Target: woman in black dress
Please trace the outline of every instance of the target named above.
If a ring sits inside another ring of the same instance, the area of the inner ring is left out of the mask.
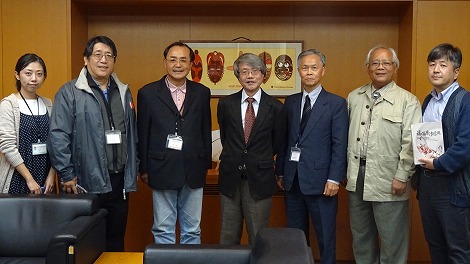
[[[15,68],[16,85],[18,91],[0,100],[0,192],[17,194],[26,193],[32,193],[37,194],[54,192],[55,170],[51,168],[46,146],[46,141],[49,129],[49,116],[52,105],[51,100],[40,96],[36,93],[46,79],[47,71],[43,59],[35,54],[26,54],[19,58]]]

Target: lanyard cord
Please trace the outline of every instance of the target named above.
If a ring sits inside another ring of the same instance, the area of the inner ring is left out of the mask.
[[[112,95],[111,89],[108,90],[108,88],[107,88],[108,92],[107,93],[107,99],[106,96],[104,94],[103,90],[101,90],[98,86],[97,90],[99,90],[105,105],[106,112],[108,117],[108,120],[111,130],[115,130],[115,124],[113,118],[111,107],[109,102],[111,99],[111,93]]]
[[[37,120],[30,107],[26,100],[22,94],[20,90],[19,92],[20,96],[21,96],[30,112],[33,117],[34,123],[35,123],[35,127],[38,143],[40,142],[39,125],[37,124]],[[39,115],[39,98],[36,94],[37,107],[38,107],[37,115]]]

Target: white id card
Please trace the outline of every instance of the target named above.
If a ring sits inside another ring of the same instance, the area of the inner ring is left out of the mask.
[[[106,144],[120,144],[122,143],[121,136],[121,131],[119,130],[106,130],[105,133],[106,140]]]
[[[33,143],[32,146],[32,155],[40,155],[47,154],[47,150],[46,143]]]
[[[178,150],[182,150],[183,142],[183,138],[180,136],[172,134],[169,134],[167,137],[166,147],[170,149]]]
[[[297,147],[292,147],[291,150],[290,156],[289,160],[291,161],[298,162],[300,161],[301,149]]]

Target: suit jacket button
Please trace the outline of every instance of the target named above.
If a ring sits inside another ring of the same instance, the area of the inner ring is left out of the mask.
[[[247,150],[244,150],[245,155],[247,152]]]
[[[360,138],[355,139],[358,141],[360,141]]]
[[[242,166],[239,166],[238,169],[241,170],[242,170]]]

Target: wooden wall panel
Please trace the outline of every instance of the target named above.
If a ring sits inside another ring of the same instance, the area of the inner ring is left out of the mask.
[[[416,64],[416,94],[422,101],[432,88],[427,77],[427,56],[430,50],[439,44],[446,42],[451,43],[457,46],[462,50],[463,56],[463,64],[460,71],[459,78],[459,84],[470,90],[470,34],[470,16],[468,16],[470,9],[470,1],[418,1],[417,23]]]
[[[2,83],[4,96],[16,91],[14,72],[15,65],[19,57],[26,53],[36,53],[45,60],[48,73],[48,77],[38,93],[47,97],[52,98],[58,89],[69,77],[68,61],[67,22],[67,1],[61,0],[50,0],[46,1],[24,0],[20,1],[14,0],[2,0],[2,34],[3,48],[2,46],[3,66],[2,72],[3,78]]]

